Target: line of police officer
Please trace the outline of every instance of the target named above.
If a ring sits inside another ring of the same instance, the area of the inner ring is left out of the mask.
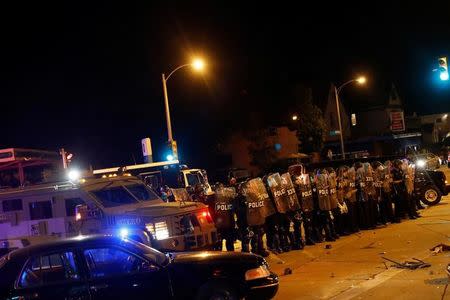
[[[305,245],[313,245],[318,242],[336,240],[339,236],[357,232],[361,229],[371,229],[388,222],[399,222],[407,213],[411,219],[419,217],[412,194],[414,185],[414,166],[405,161],[397,160],[393,162],[355,163],[352,167],[342,166],[335,170],[332,168],[318,169],[308,173],[304,165],[300,164],[290,166],[285,174],[276,173],[248,180],[237,185],[233,178],[228,186],[220,185],[215,190],[216,196],[214,202],[213,216],[221,241],[225,238],[227,251],[234,251],[234,242],[237,238],[242,241],[242,251],[255,253],[265,256],[269,255],[263,244],[263,235],[266,234],[267,246],[271,251],[278,253],[296,249],[302,249]]]

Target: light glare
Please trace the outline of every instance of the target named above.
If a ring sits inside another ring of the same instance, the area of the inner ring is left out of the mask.
[[[366,78],[363,76],[362,76],[358,78],[357,81],[359,84],[365,84],[366,82]]]
[[[68,177],[70,181],[75,181],[79,179],[80,179],[81,174],[79,170],[73,169],[68,172]]]
[[[204,66],[204,64],[203,60],[199,59],[194,59],[192,65],[195,70],[199,71],[203,70]]]

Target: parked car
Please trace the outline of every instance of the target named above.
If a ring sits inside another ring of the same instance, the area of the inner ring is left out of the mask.
[[[245,298],[270,299],[276,294],[278,287],[278,277],[270,271],[266,262],[261,256],[245,253],[200,252],[165,254],[143,244],[131,240],[108,236],[81,236],[27,247],[13,251],[0,258],[0,299],[178,299],[238,299]]]

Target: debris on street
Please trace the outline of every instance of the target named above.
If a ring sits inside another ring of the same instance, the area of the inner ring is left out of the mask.
[[[284,275],[288,275],[292,274],[292,269],[290,268],[285,268],[284,273]]]
[[[435,255],[441,252],[450,251],[450,245],[445,244],[441,243],[442,244],[439,244],[431,248],[430,251],[433,251],[433,255]]]
[[[415,258],[411,258],[415,261],[405,261],[404,263],[400,263],[388,258],[384,257],[382,257],[383,259],[391,262],[395,264],[391,266],[403,269],[407,269],[414,270],[419,269],[426,268],[431,266],[432,265],[421,260]]]

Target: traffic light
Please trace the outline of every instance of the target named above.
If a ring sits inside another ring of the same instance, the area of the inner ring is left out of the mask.
[[[168,145],[169,149],[169,152],[166,157],[166,160],[170,161],[174,160],[178,160],[178,157],[177,144],[175,140],[171,140],[173,141],[169,141]]]
[[[448,66],[447,61],[447,57],[441,57],[438,59],[439,67],[439,73],[440,78],[442,81],[446,81],[449,80]]]
[[[68,152],[63,149],[65,148],[61,148],[60,150],[60,154],[62,158],[63,166],[64,169],[67,169],[72,160],[73,156],[73,154]]]

